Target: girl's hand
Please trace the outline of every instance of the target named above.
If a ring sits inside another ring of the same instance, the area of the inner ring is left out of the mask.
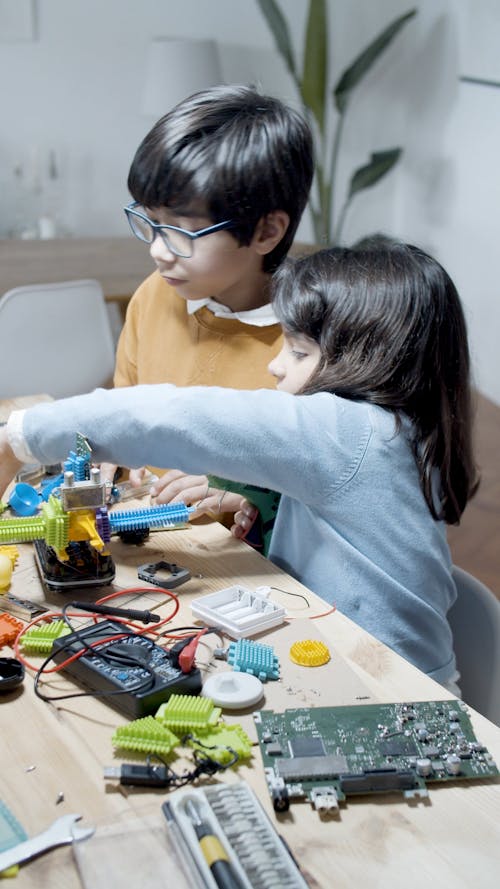
[[[243,497],[240,501],[240,505],[234,516],[234,523],[230,529],[233,536],[240,539],[244,539],[254,524],[258,516],[259,512],[257,508]]]
[[[101,482],[106,483],[109,487],[112,487],[117,466],[113,464],[105,463],[100,463]]]
[[[8,442],[6,427],[0,427],[0,497],[3,495],[7,487],[14,479],[17,473],[23,464],[15,456]]]
[[[169,470],[161,478],[154,482],[151,488],[151,496],[155,498],[158,504],[182,502],[189,506],[193,506],[197,509],[190,517],[195,518],[207,513],[211,513],[217,515],[223,513],[233,513],[240,509],[242,501],[241,495],[211,487],[205,475],[189,475],[177,470]]]

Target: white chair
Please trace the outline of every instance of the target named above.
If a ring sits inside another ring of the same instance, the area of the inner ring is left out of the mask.
[[[456,583],[458,594],[456,602],[450,610],[448,616],[453,635],[457,664],[461,677],[459,683],[464,701],[493,722],[500,726],[500,602],[484,584],[459,567],[453,565],[453,576]]]
[[[86,279],[47,284],[39,284],[16,287],[0,297],[0,398],[7,398],[31,394],[46,393],[57,398],[83,393],[110,382],[113,374],[115,349],[111,325],[101,285],[96,280]]]

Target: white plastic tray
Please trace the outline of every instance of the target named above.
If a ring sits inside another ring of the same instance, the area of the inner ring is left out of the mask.
[[[231,637],[237,639],[255,635],[265,630],[282,624],[286,616],[286,610],[281,606],[273,602],[264,595],[241,586],[236,585],[199,598],[192,601],[191,606],[193,616],[201,620],[208,625],[217,627],[225,631]]]

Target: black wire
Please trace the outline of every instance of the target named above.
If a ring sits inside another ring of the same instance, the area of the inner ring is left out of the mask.
[[[128,655],[122,652],[111,652],[106,650],[113,645],[112,641],[106,644],[107,648],[97,651],[86,639],[82,631],[75,628],[67,614],[67,610],[71,607],[71,603],[65,603],[61,610],[62,619],[69,628],[74,638],[67,642],[61,641],[58,647],[58,653],[71,647],[75,638],[79,641],[82,647],[81,658],[86,651],[95,657],[100,657],[111,665],[116,664],[127,667],[140,668],[150,674],[146,678],[139,680],[137,684],[123,689],[99,691],[77,692],[49,697],[41,692],[40,687],[43,672],[48,664],[53,660],[54,653],[50,654],[37,671],[34,678],[34,691],[36,696],[46,702],[58,701],[87,696],[97,698],[104,698],[126,694],[139,691],[146,692],[154,686],[156,678],[156,671],[139,659],[133,657],[133,651]],[[193,630],[200,632],[205,628],[197,626],[175,628],[170,631],[172,635],[180,631]],[[204,635],[215,633],[223,644],[223,637],[218,628],[208,626]],[[150,645],[151,651],[156,644],[146,636],[141,635],[142,639]],[[97,633],[102,622],[96,622],[95,626]],[[124,633],[125,639],[116,641],[122,641],[126,643],[128,633]]]
[[[272,587],[270,588],[290,596],[302,598],[306,603],[308,608],[310,605],[309,601],[305,595],[291,592],[274,586],[270,586]]]
[[[50,654],[42,664],[35,675],[34,682],[34,689],[35,695],[45,702],[58,701],[78,697],[88,696],[98,698],[103,698],[126,694],[133,692],[150,690],[155,684],[156,675],[153,669],[138,658],[134,658],[132,650],[130,655],[118,652],[110,652],[105,649],[97,651],[87,642],[83,632],[74,627],[66,613],[72,603],[66,603],[61,610],[62,618],[69,628],[72,634],[80,643],[82,647],[81,657],[86,651],[95,657],[100,657],[111,665],[115,664],[135,668],[139,667],[150,675],[147,677],[139,680],[138,684],[123,689],[99,691],[79,692],[49,697],[41,692],[39,687],[42,674],[46,667],[54,657],[55,652]],[[71,647],[74,640],[72,639],[67,642],[61,641],[57,652],[65,651]],[[154,642],[146,637],[140,636],[149,644],[151,651],[154,646]],[[102,622],[94,624],[97,633]],[[110,648],[115,642],[111,641],[105,645]],[[116,641],[122,641],[126,643],[127,636],[131,634],[125,633],[125,639]],[[116,632],[117,636],[122,635]]]
[[[223,646],[224,640],[223,635],[219,628],[210,626],[206,627],[201,626],[189,626],[166,629],[157,635],[158,638],[162,638],[170,635],[175,636],[178,632],[185,631],[193,631],[196,635],[205,631],[202,635],[206,636],[212,633],[218,636],[217,637]],[[182,640],[178,639],[172,641],[172,645]]]
[[[217,746],[210,746],[204,745],[197,739],[190,735],[186,735],[182,740],[181,744],[186,740],[192,740],[204,747],[208,750],[213,749],[224,749],[228,750],[233,754],[233,758],[229,763],[223,764],[212,758],[202,751],[194,749],[193,754],[195,768],[190,771],[187,770],[180,775],[173,770],[166,760],[157,754],[151,754],[147,756],[146,761],[147,766],[150,767],[152,759],[157,759],[165,768],[167,773],[168,787],[173,787],[178,788],[194,782],[202,775],[206,775],[211,776],[217,772],[225,770],[236,763],[239,758],[236,752],[233,748],[229,747],[218,748]]]
[[[233,765],[238,761],[239,757],[235,750],[231,746],[211,745],[204,744],[200,739],[189,733],[182,737],[181,742],[184,745],[187,741],[191,741],[204,749],[202,750],[194,748],[194,758],[196,763],[199,758],[203,757],[208,761],[217,765],[216,771],[227,768]],[[233,754],[233,758],[230,762],[223,765],[217,761],[212,759],[205,754],[204,750],[216,750],[218,749],[227,750]]]

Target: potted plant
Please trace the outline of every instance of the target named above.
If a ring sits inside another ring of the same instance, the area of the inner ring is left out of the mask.
[[[276,0],[258,0],[260,8],[274,37],[275,43],[297,87],[304,109],[312,128],[315,144],[316,162],[315,185],[310,201],[315,239],[319,245],[340,244],[346,214],[354,196],[361,191],[374,185],[395,166],[402,154],[402,148],[398,147],[372,152],[367,162],[352,173],[343,202],[337,210],[336,177],[344,123],[353,92],[368,72],[405,25],[416,15],[416,10],[412,9],[400,16],[382,30],[368,46],[359,54],[343,72],[330,93],[328,87],[328,21],[326,0],[309,0],[309,5],[305,37],[303,69],[299,72],[292,45],[287,22]],[[328,123],[330,101],[336,114],[335,130],[331,144]]]

